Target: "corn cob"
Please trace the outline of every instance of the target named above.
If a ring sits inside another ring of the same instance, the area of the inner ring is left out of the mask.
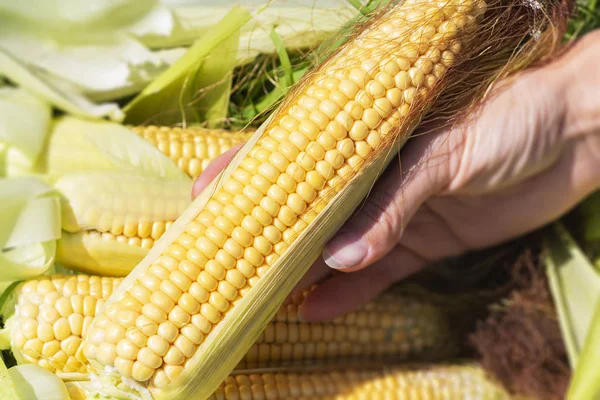
[[[62,226],[65,231],[57,245],[57,261],[72,269],[95,274],[115,276],[123,276],[129,273],[190,203],[191,182],[187,180],[166,180],[124,172],[106,171],[87,172],[66,175],[56,182],[55,187],[61,194]]]
[[[95,320],[86,337],[85,354],[99,374],[114,370],[117,375],[143,383],[156,398],[206,398],[229,373],[260,334],[287,294],[319,254],[326,239],[348,218],[370,188],[374,180],[427,111],[426,103],[443,89],[444,75],[461,51],[461,35],[476,25],[476,19],[487,8],[484,0],[433,2],[417,0],[393,6],[306,80],[294,96],[259,129],[221,176],[206,189],[158,242],[109,300],[104,310]],[[124,332],[136,331],[145,337],[157,333],[160,326],[164,326],[159,335],[168,344],[157,353],[144,342],[134,343],[124,336]],[[195,335],[183,335],[188,330]]]
[[[378,359],[438,359],[456,354],[456,338],[450,331],[448,317],[441,308],[428,301],[403,295],[396,290],[390,290],[372,302],[343,317],[330,322],[316,323],[302,323],[298,321],[297,309],[309,291],[297,294],[284,303],[257,342],[246,355],[238,368],[277,366],[308,361],[332,362],[343,359],[373,360]],[[122,279],[82,275],[55,275],[28,281],[15,290],[15,310],[6,323],[6,328],[0,335],[5,337],[5,347],[10,346],[18,362],[37,364],[63,377],[85,376],[92,370],[82,354],[81,345],[92,320]],[[158,344],[166,345],[159,336],[153,335],[147,339],[150,348],[156,351]],[[145,336],[135,330],[130,330],[124,334],[136,342]],[[190,328],[181,331],[187,335],[199,333]]]
[[[238,144],[245,142],[250,138],[254,130],[249,130],[238,132],[216,129],[194,128],[176,128],[151,126],[130,127],[132,131],[155,146],[159,150],[176,163],[179,168],[192,178],[197,178],[211,161],[221,154]]]
[[[209,398],[209,400],[321,400],[329,399],[346,400],[378,400],[383,399],[438,400],[460,399],[483,400],[507,400],[512,398],[499,384],[489,378],[480,366],[472,364],[427,365],[393,366],[387,367],[327,368],[264,370],[243,370],[232,373]],[[86,400],[85,385],[70,384],[69,389],[72,400]]]
[[[21,285],[17,292],[12,295],[16,297],[14,315],[5,321],[5,328],[0,335],[4,338],[2,347],[9,345],[18,363],[34,363],[58,375],[81,374],[85,377],[90,370],[89,365],[82,353],[82,340],[93,319],[99,312],[105,301],[120,283],[122,279],[81,275],[74,276],[56,275],[56,276],[31,280]],[[3,306],[3,313],[9,305]]]
[[[369,369],[345,369],[305,372],[281,372],[275,371],[264,373],[235,373],[227,378],[209,399],[213,400],[296,399],[316,400],[325,399],[348,400],[361,399],[409,399],[413,400],[458,399],[476,399],[497,400],[510,398],[503,388],[488,379],[484,371],[479,366],[461,365],[448,366],[442,365],[434,365],[427,367],[414,368],[402,367],[389,367]]]

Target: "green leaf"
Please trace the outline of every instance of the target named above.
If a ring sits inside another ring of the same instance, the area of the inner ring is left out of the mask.
[[[4,362],[0,354],[0,400],[22,400],[18,394],[15,386]]]
[[[239,37],[239,29],[251,19],[251,14],[244,8],[234,7],[226,16],[188,50],[187,53],[149,85],[125,107],[126,122],[136,124],[151,122],[166,125],[181,123],[201,123],[207,121],[211,124],[222,122],[226,115],[232,75]]]
[[[600,297],[600,277],[594,267],[590,262],[565,228],[561,224],[556,224],[552,232],[547,239],[546,250],[548,254],[546,271],[553,299],[557,309],[561,329],[571,367],[573,368],[577,365],[592,319],[594,311]]]
[[[4,146],[3,163],[5,176],[13,176],[27,173],[32,171],[43,149],[49,129],[51,114],[51,109],[48,104],[32,95],[24,89],[3,86],[0,90],[0,145]]]
[[[580,204],[579,208],[583,217],[584,231],[584,239],[589,242],[600,241],[600,191],[597,191],[590,196]]]
[[[12,55],[4,50],[0,49],[0,72],[10,80],[50,103],[56,107],[64,111],[74,115],[89,118],[100,118],[106,116],[114,120],[121,120],[123,116],[122,112],[116,104],[109,103],[103,104],[95,104],[90,101],[73,85],[68,82],[60,80],[53,80],[34,67],[28,66],[20,61]]]
[[[13,384],[21,399],[25,400],[69,400],[70,398],[68,391],[65,384],[57,375],[38,365],[32,364],[26,364],[13,367],[7,371],[12,380]]]
[[[66,36],[78,33],[95,31],[104,32],[110,32],[130,26],[144,17],[158,4],[158,0],[97,0],[92,2],[75,0],[29,0],[25,2],[8,0],[0,2],[0,16],[7,20],[17,20],[23,24],[33,25],[51,34],[56,35],[60,33]]]
[[[588,330],[589,332],[587,336],[571,380],[567,396],[567,400],[593,400],[600,397],[600,370],[598,367],[598,361],[600,358],[600,301],[595,306],[595,312],[591,323]]]
[[[0,276],[0,281],[8,282],[30,278],[43,274],[52,267],[56,249],[56,241],[60,236],[61,231],[60,214],[60,207],[58,197],[52,192],[52,188],[32,177],[0,180],[0,204],[4,205],[0,216],[0,268],[3,272]]]
[[[100,121],[90,121],[72,117],[65,117],[56,121],[50,138],[47,153],[47,173],[54,181],[64,175],[76,172],[96,170],[113,170],[133,172],[142,175],[189,181],[189,177],[175,165],[172,161],[154,146],[134,133],[126,127],[116,123]]]

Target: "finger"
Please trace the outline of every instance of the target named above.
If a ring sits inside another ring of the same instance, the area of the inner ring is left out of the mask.
[[[349,274],[336,274],[323,281],[313,292],[309,293],[299,309],[299,316],[303,321],[314,322],[331,320],[367,303],[395,282],[405,278],[421,269],[427,262],[404,247],[397,246],[385,257],[369,268]]]
[[[201,193],[203,189],[209,185],[212,181],[228,164],[243,145],[242,143],[235,146],[218,156],[206,167],[198,178],[194,183],[192,189],[192,198],[196,198]]]
[[[326,278],[331,275],[332,270],[325,263],[323,259],[320,257],[310,268],[307,272],[301,279],[293,290],[292,295],[302,291],[312,286],[313,285],[322,281]]]
[[[410,140],[400,155],[400,160],[393,163],[374,186],[364,204],[327,245],[324,252],[325,263],[333,268],[348,271],[355,271],[370,265],[384,256],[398,243],[404,229],[421,204],[430,196],[442,190],[450,179],[454,159],[461,156],[464,142],[460,133],[443,130],[433,133],[428,133]]]

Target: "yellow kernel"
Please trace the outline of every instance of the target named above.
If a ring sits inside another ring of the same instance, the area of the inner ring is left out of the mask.
[[[215,278],[210,274],[206,271],[202,271],[199,275],[197,281],[201,286],[210,292],[216,289],[217,286],[217,282]]]
[[[197,266],[202,266],[208,261],[207,257],[202,254],[198,249],[195,248],[191,248],[186,254],[186,258],[192,263]]]
[[[239,259],[236,264],[236,269],[246,278],[250,278],[255,275],[255,270],[254,266],[244,259]]]
[[[283,223],[287,226],[289,226],[294,223],[297,218],[297,214],[289,207],[287,205],[283,205],[285,206],[282,206],[278,215],[277,218]],[[319,174],[314,171],[310,172],[314,172],[318,175]],[[308,179],[308,175],[307,173],[307,177]],[[324,182],[323,180],[323,184],[324,186]]]
[[[209,260],[205,267],[205,271],[207,272],[217,280],[217,281],[223,279],[225,275],[225,269],[215,260]]]
[[[314,169],[315,165],[315,159],[307,153],[305,152],[300,152],[296,160],[297,163],[307,172]]]
[[[242,274],[238,269],[234,269],[227,271],[226,277],[225,279],[234,287],[238,289],[242,288],[245,285],[246,281],[245,277]],[[208,294],[207,292],[207,296],[208,298]]]
[[[158,328],[158,324],[153,320],[144,314],[139,316],[136,320],[136,326],[144,335],[149,336],[155,334]]]
[[[347,136],[348,130],[343,127],[338,121],[334,120],[329,122],[326,128],[326,132],[328,132],[337,142],[337,140],[341,140]]]
[[[170,347],[169,342],[162,337],[158,335],[154,335],[148,338],[146,346],[156,354],[161,357],[164,357],[167,353]]]
[[[148,303],[143,305],[142,311],[143,315],[156,323],[160,323],[166,320],[167,316],[166,312],[152,303]]]
[[[350,130],[349,135],[351,139],[355,141],[359,140],[363,140],[367,136],[368,132],[368,127],[366,123],[362,120],[358,120],[356,121],[355,121]]]
[[[270,243],[274,244],[278,242],[280,240],[281,236],[281,232],[275,227],[271,225],[270,226],[266,226],[263,230],[263,235]],[[288,197],[288,201],[289,203],[289,199]]]
[[[316,192],[314,188],[309,184],[306,182],[302,182],[298,184],[296,192],[307,203],[310,204],[316,197]]]
[[[263,257],[260,252],[256,249],[252,247],[249,247],[245,249],[244,254],[244,259],[249,262],[256,267],[261,265],[264,260]],[[285,205],[282,209],[286,207]]]
[[[208,301],[209,293],[206,289],[197,282],[193,282],[189,289],[189,294],[199,303],[203,303],[207,301]],[[190,314],[193,314],[198,311],[194,311],[196,312],[190,312]],[[181,303],[181,298],[180,301]],[[190,303],[191,305],[191,300]]]
[[[354,101],[349,101],[344,108],[344,110],[348,113],[350,117],[356,120],[361,118],[364,109],[363,108],[358,102]]]
[[[181,334],[193,344],[195,345],[199,345],[202,341],[204,337],[203,333],[196,327],[192,324],[189,324],[181,328]]]
[[[411,87],[403,92],[403,97],[405,101],[407,104],[411,104],[414,100],[415,95],[416,93],[416,89],[413,87]]]
[[[136,359],[138,354],[139,348],[132,343],[126,339],[121,339],[117,344],[116,348],[116,352],[118,356],[124,359],[132,360]]]
[[[201,307],[201,313],[207,320],[213,324],[215,324],[219,321],[220,317],[220,314],[218,310],[212,305],[208,303],[204,303]],[[214,292],[210,294],[212,295]]]
[[[176,348],[180,350],[183,355],[188,358],[192,357],[196,349],[195,345],[188,339],[185,336],[181,335],[175,340],[174,344]]]
[[[178,270],[185,274],[189,279],[194,280],[195,280],[200,272],[200,268],[193,263],[187,259],[185,260],[184,260],[179,263]]]
[[[161,323],[158,327],[157,334],[162,337],[170,343],[174,341],[178,334],[178,328],[170,321],[166,321]]]
[[[137,381],[144,382],[150,379],[154,372],[154,369],[152,369],[143,364],[139,361],[135,361],[133,364],[131,377]],[[107,364],[104,361],[103,364]]]
[[[408,72],[411,79],[413,85],[418,87],[419,86],[423,85],[425,81],[425,76],[423,72],[414,66],[413,68],[410,68]]]
[[[337,148],[344,157],[345,158],[349,158],[354,152],[354,143],[352,139],[348,138],[341,140],[338,144]]]
[[[181,306],[176,305],[170,312],[168,316],[169,321],[171,321],[175,326],[180,327],[184,326],[190,322],[191,317],[189,313],[185,311]]]
[[[349,80],[345,80],[341,81],[338,87],[339,91],[340,91],[348,98],[354,98],[360,88],[353,82]],[[334,101],[336,100],[330,95],[330,98]],[[333,95],[334,92],[330,93]]]

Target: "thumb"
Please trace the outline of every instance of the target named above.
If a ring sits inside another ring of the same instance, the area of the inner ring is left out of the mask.
[[[221,154],[212,161],[204,170],[194,183],[192,189],[192,198],[196,198],[212,181],[229,163],[243,145],[243,143],[241,143]]]
[[[389,251],[397,245],[404,229],[412,217],[427,198],[443,190],[450,180],[452,160],[460,156],[464,147],[461,140],[457,140],[461,135],[445,129],[441,131],[427,133],[410,140],[396,160],[388,168],[372,189],[362,206],[326,246],[323,255],[326,264],[332,268],[349,272],[361,269],[384,257]]]

